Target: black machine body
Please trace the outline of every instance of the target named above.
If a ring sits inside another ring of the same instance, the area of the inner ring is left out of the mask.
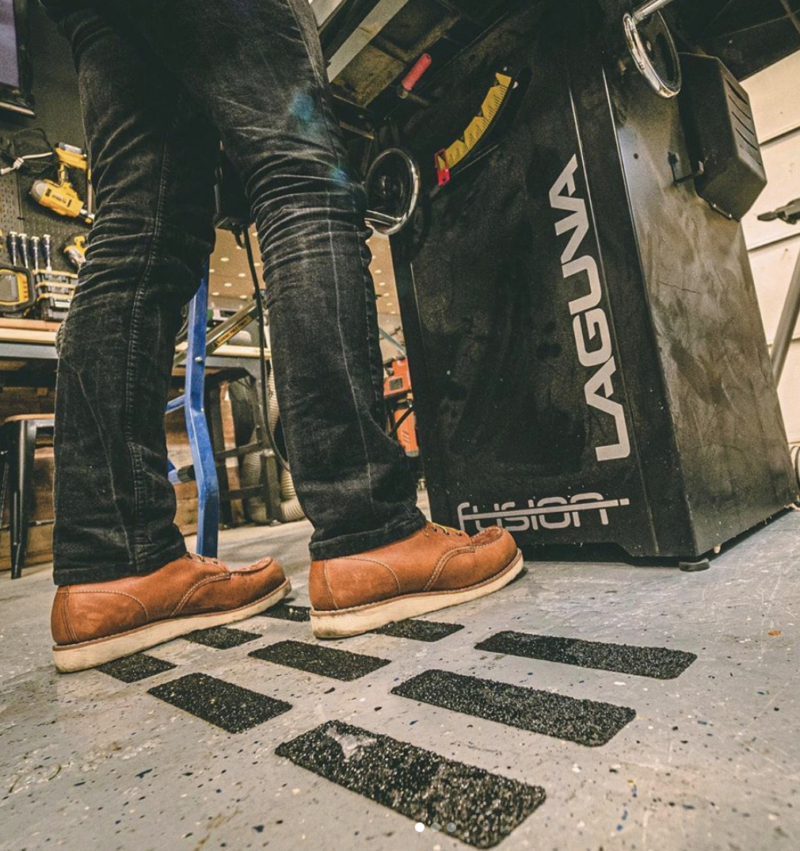
[[[616,543],[633,556],[698,557],[776,513],[796,498],[786,439],[741,226],[732,218],[753,202],[755,181],[739,181],[741,194],[712,169],[740,168],[742,159],[719,158],[708,170],[708,183],[675,182],[673,158],[691,161],[679,98],[658,97],[634,68],[619,61],[625,47],[609,43],[609,26],[595,3],[567,2],[545,12],[530,7],[512,15],[446,68],[426,93],[435,106],[405,108],[399,130],[422,167],[426,193],[412,227],[392,239],[398,287],[414,387],[424,463],[434,519],[472,532],[499,522],[523,545]],[[444,187],[437,185],[434,156],[456,138],[477,110],[501,63],[522,82],[488,150]],[[722,216],[697,191],[721,197]],[[757,178],[756,156],[744,163]],[[728,138],[731,122],[718,129]]]

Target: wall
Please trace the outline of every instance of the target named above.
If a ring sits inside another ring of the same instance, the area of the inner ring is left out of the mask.
[[[52,144],[61,141],[81,147],[85,147],[76,76],[68,43],[57,31],[56,25],[46,17],[37,0],[31,0],[29,7],[30,31],[30,54],[33,67],[33,92],[36,116],[29,118],[0,110],[0,136],[7,138],[21,130],[41,127]],[[66,268],[58,249],[67,237],[83,228],[73,220],[60,217],[40,207],[27,196],[33,179],[33,174],[18,172],[0,178],[0,225],[6,232],[13,230],[39,236],[49,232],[53,238],[55,268]],[[43,141],[35,136],[23,140],[23,152],[43,151]],[[85,192],[85,186],[82,178],[72,175],[80,192]]]
[[[744,81],[744,85],[751,97],[769,183],[744,222],[745,232],[767,339],[772,343],[794,266],[800,254],[800,225],[792,227],[780,221],[767,223],[757,221],[757,215],[783,205],[800,196],[800,62],[800,51]],[[791,442],[800,442],[800,323],[798,323],[779,387],[779,394],[788,436]]]
[[[0,136],[6,137],[24,128],[42,127],[52,143],[63,141],[80,146],[85,144],[78,94],[77,80],[68,43],[58,32],[56,26],[47,18],[36,0],[30,0],[31,54],[34,78],[35,118],[28,118],[0,110]],[[68,223],[63,224],[51,214],[30,204],[24,193],[16,198],[10,188],[16,184],[16,174],[0,177],[5,188],[15,202],[13,211],[8,204],[0,213],[4,230],[26,231],[30,234],[71,232],[76,228]],[[44,374],[41,389],[4,387],[4,374],[0,368],[0,421],[15,414],[40,412],[52,414],[54,403],[51,376]],[[50,521],[53,515],[52,492],[53,461],[51,448],[37,450],[31,518],[37,521]],[[187,535],[195,531],[197,519],[196,485],[190,483],[177,486],[178,508],[177,523]],[[28,565],[51,561],[52,525],[31,527],[29,534]],[[188,438],[180,414],[167,418],[170,455],[179,466],[189,461]],[[4,505],[0,538],[0,572],[9,568],[8,506]],[[233,445],[230,405],[226,401],[223,410],[227,446]],[[236,471],[231,469],[232,486],[237,486]],[[5,369],[13,369],[14,365],[6,361]],[[60,240],[56,237],[53,244],[57,250]],[[16,217],[21,208],[25,219]]]

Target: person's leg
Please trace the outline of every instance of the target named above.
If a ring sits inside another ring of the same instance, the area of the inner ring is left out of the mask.
[[[78,286],[61,339],[56,401],[54,571],[56,584],[99,581],[152,572],[187,550],[173,521],[176,506],[173,486],[168,482],[164,418],[176,335],[181,319],[181,309],[196,290],[203,261],[213,248],[213,172],[218,138],[206,119],[197,112],[179,82],[172,78],[145,45],[90,9],[70,14],[62,24],[71,42],[78,74],[85,129],[91,157],[98,212]]]
[[[312,628],[319,637],[337,637],[368,631],[386,623],[474,599],[502,588],[522,570],[522,557],[508,533],[496,527],[470,539],[463,533],[426,523],[416,506],[416,493],[401,446],[386,435],[382,397],[382,375],[374,292],[368,269],[364,190],[352,175],[325,79],[325,68],[314,21],[307,0],[169,0],[111,0],[212,118],[251,198],[261,245],[270,311],[272,349],[285,432],[297,490],[314,530],[309,588]]]
[[[277,603],[291,588],[279,564],[268,558],[236,571],[215,560],[188,555],[181,535],[174,524],[175,496],[168,480],[164,418],[180,310],[197,288],[202,264],[213,246],[212,193],[217,137],[185,92],[137,35],[106,11],[85,10],[71,14],[63,23],[73,45],[97,193],[98,213],[78,287],[61,340],[56,408],[55,579],[58,586],[51,617],[55,666],[62,671],[80,670],[134,653],[193,630],[240,621]]]
[[[382,369],[373,285],[368,270],[363,188],[350,171],[340,129],[332,110],[315,25],[307,0],[260,0],[254,3],[178,0],[167,2],[112,0],[204,108],[220,132],[227,153],[241,175],[252,203],[261,246],[269,309],[272,349],[283,425],[293,476],[303,508],[315,528],[310,551],[315,559],[343,556],[398,540],[420,529],[426,520],[416,507],[416,492],[401,446],[386,434],[382,390]]]

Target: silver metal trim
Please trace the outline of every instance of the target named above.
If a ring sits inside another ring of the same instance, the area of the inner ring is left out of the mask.
[[[396,217],[368,209],[365,217],[368,224],[380,233],[389,236],[398,233],[408,222],[416,209],[419,199],[421,184],[421,179],[418,166],[411,156],[403,150],[398,148],[389,148],[382,152],[373,162],[368,171],[365,181],[367,188],[376,169],[383,160],[393,156],[399,156],[408,170],[412,187],[412,193],[408,204],[402,216]]]
[[[661,9],[675,1],[673,0],[649,0],[633,11],[632,17],[637,24],[640,23]]]
[[[623,26],[630,54],[638,70],[656,94],[666,99],[674,98],[681,92],[682,80],[679,55],[673,39],[660,13],[656,12],[661,21],[676,70],[677,78],[675,84],[671,85],[660,76],[648,56],[645,45],[639,32],[634,15],[626,14],[623,18]],[[648,5],[656,5],[658,0]],[[663,1],[660,5],[667,5]]]

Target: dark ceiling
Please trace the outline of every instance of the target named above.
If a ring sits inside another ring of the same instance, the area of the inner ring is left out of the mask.
[[[410,0],[403,7],[333,81],[334,92],[341,103],[353,110],[354,124],[378,120],[398,104],[393,92],[399,81],[423,52],[428,51],[434,58],[434,67],[441,67],[477,38],[498,19],[522,5],[541,4],[543,11],[548,4],[564,0]],[[800,0],[674,0],[664,13],[681,49],[717,55],[740,80],[800,49]],[[322,32],[325,55],[331,57],[368,13],[377,5],[378,0],[346,0]],[[579,0],[596,3],[602,9],[610,24],[621,17],[635,4],[630,0]]]

